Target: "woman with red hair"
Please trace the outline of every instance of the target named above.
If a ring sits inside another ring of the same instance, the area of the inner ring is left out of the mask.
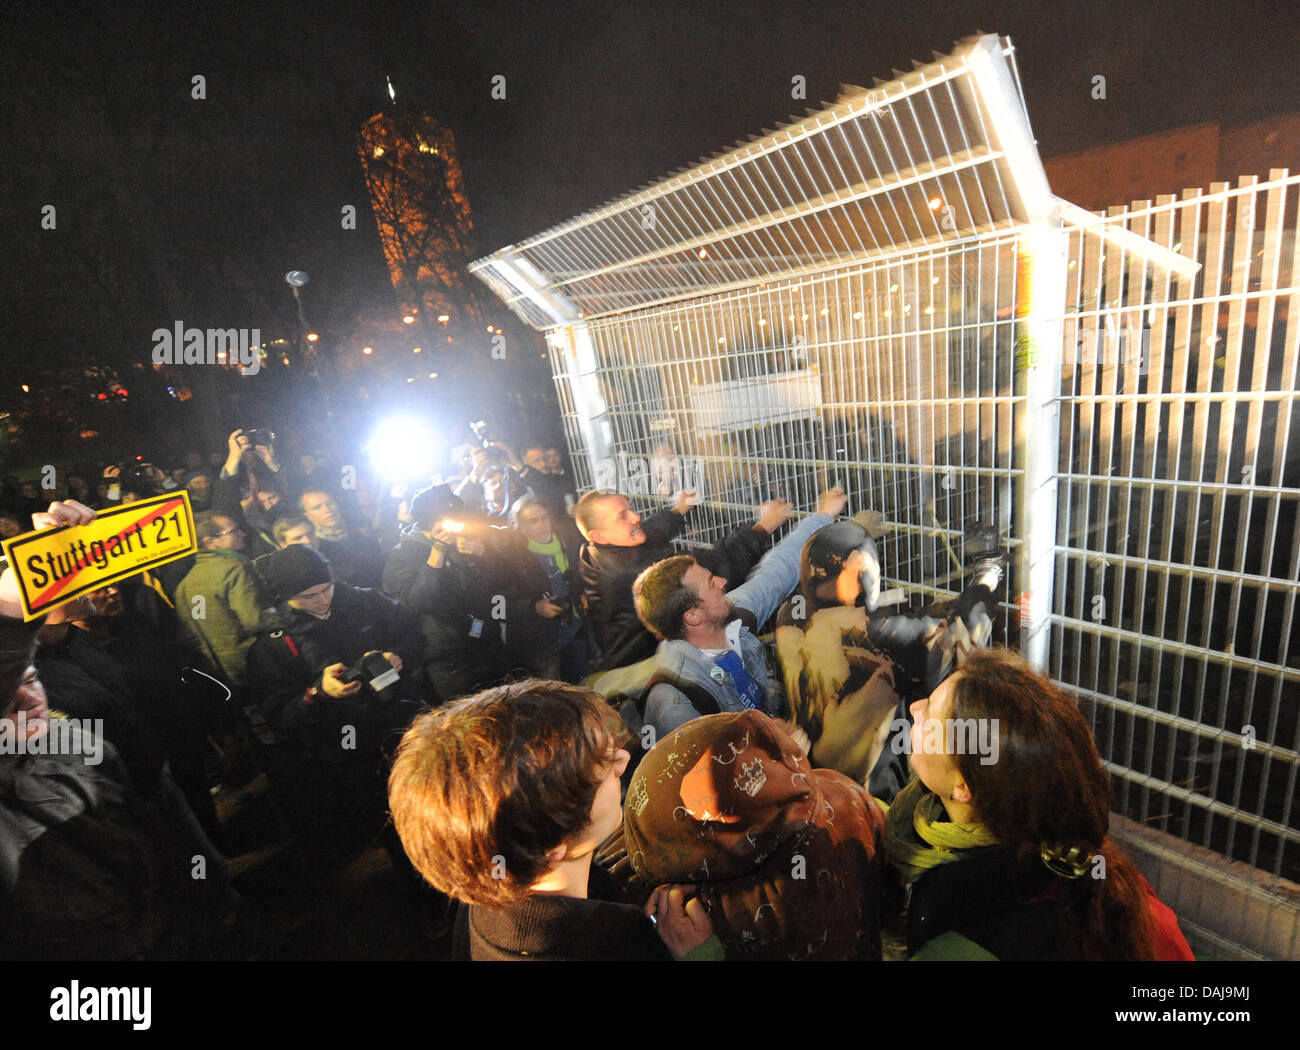
[[[1173,915],[1109,835],[1110,781],[1086,721],[1066,694],[1017,655],[1005,650],[974,651],[930,696],[912,705],[912,780],[891,805],[884,833],[891,862],[911,889],[907,925],[908,946],[912,959],[976,959],[1189,960],[1193,957]]]

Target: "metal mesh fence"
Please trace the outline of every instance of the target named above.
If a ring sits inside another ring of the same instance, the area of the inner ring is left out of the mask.
[[[1085,695],[1100,748],[1115,776],[1115,808],[1135,822],[1257,869],[1250,881],[1283,899],[1300,879],[1300,808],[1296,804],[1300,748],[1300,650],[1295,643],[1300,537],[1300,419],[1295,410],[1300,319],[1296,314],[1296,213],[1300,179],[1276,170],[1263,186],[1253,179],[1111,211],[1109,222],[1203,263],[1194,280],[1151,269],[1140,255],[1114,250],[1092,233],[1071,233],[1062,396],[1059,519],[1050,672]],[[1300,956],[1300,925],[1279,900],[1276,912],[1251,922],[1274,933],[1269,951],[1286,958]],[[1204,903],[1203,923],[1229,930],[1244,919]],[[1222,909],[1246,908],[1231,895],[1222,895]],[[1174,894],[1192,891],[1181,879]]]
[[[842,267],[806,279],[766,282],[752,288],[601,321],[589,326],[595,353],[594,377],[612,429],[608,455],[595,463],[580,461],[578,479],[584,486],[616,488],[647,506],[683,487],[694,487],[704,500],[691,519],[690,543],[713,543],[747,517],[762,499],[780,495],[809,512],[823,489],[840,484],[850,496],[850,510],[878,511],[887,531],[881,543],[886,576],[921,604],[960,589],[963,531],[975,524],[993,525],[1010,534],[1015,476],[1013,431],[1019,403],[1013,392],[1015,240],[990,238],[973,245],[876,264]],[[555,364],[570,442],[582,448],[582,432],[560,339]]]
[[[769,496],[784,496],[806,513],[826,486],[843,485],[853,510],[878,514],[885,581],[915,606],[960,590],[963,538],[972,526],[994,527],[1013,554],[998,640],[1023,649],[1081,698],[1114,781],[1115,826],[1201,947],[1267,957],[1300,958],[1300,810],[1297,803],[1300,648],[1292,644],[1300,562],[1300,424],[1294,411],[1300,324],[1294,317],[1298,180],[1283,173],[1115,211],[1102,221],[1051,197],[1032,143],[1008,44],[988,36],[871,92],[855,89],[825,110],[474,264],[475,271],[528,322],[545,331],[578,485],[624,491],[643,512],[690,486],[703,495],[686,541],[712,544]]]
[[[907,246],[956,244],[973,236],[1011,230],[1048,202],[1047,184],[1036,156],[1008,43],[990,35],[966,42],[955,52],[872,89],[848,87],[834,105],[556,227],[476,263],[470,268],[527,321],[541,330],[569,317],[593,320],[623,311],[749,286],[771,276],[820,270],[852,258],[893,254]],[[1033,161],[1026,180],[1025,154]]]

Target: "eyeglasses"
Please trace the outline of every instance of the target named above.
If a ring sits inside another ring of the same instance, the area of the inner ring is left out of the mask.
[[[230,529],[224,530],[216,533],[216,539],[234,533],[243,533],[242,529],[237,526]]]

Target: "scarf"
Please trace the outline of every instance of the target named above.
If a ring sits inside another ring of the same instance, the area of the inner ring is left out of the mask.
[[[536,555],[546,556],[552,559],[560,573],[567,573],[569,566],[560,539],[552,534],[552,539],[547,543],[539,543],[531,539],[527,539],[528,550]]]
[[[956,823],[940,819],[945,813],[942,800],[914,778],[897,796],[889,808],[884,831],[884,844],[892,864],[908,884],[913,883],[929,870],[945,863],[961,859],[960,850],[993,845],[997,841],[982,824]]]
[[[214,549],[201,547],[197,552],[197,556],[201,557],[212,556],[217,556],[229,559],[233,559],[252,568],[252,561],[245,554],[240,551],[236,551],[219,548]]]

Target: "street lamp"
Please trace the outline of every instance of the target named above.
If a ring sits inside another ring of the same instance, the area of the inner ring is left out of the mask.
[[[291,270],[285,274],[284,280],[292,289],[296,304],[301,328],[301,333],[305,336],[308,331],[308,326],[300,293],[300,289],[309,282],[310,278],[306,272],[298,270]]]
[[[292,270],[284,274],[284,280],[291,288],[296,302],[300,325],[299,341],[300,353],[304,360],[308,362],[311,374],[319,379],[313,356],[309,356],[308,351],[309,346],[317,341],[319,337],[311,331],[306,318],[300,290],[310,279],[306,271]]]
[[[300,294],[300,289],[309,282],[309,276],[305,271],[293,270],[286,273],[284,277],[285,282],[291,286],[296,303],[302,331],[304,334],[308,331],[308,327]]]

